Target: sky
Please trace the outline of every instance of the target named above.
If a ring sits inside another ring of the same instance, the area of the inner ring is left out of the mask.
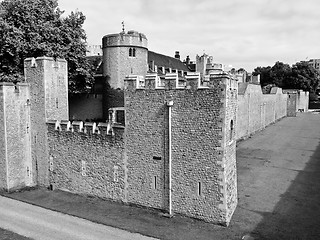
[[[121,22],[124,21],[126,31],[133,30],[144,33],[148,39],[148,50],[174,57],[175,51],[179,52],[183,61],[188,54],[193,62],[197,55],[207,54],[214,57],[214,62],[229,65],[237,69],[243,68],[250,72],[258,66],[273,66],[276,61],[292,64],[299,61],[315,58],[320,58],[320,0],[184,0],[62,0],[58,0],[59,6],[68,15],[72,11],[82,11],[86,17],[84,28],[87,34],[87,44],[101,45],[102,37],[109,34],[122,32]]]

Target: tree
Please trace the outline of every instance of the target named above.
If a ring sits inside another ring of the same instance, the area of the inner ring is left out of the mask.
[[[0,81],[21,81],[23,74],[23,69],[24,59],[28,57],[50,56],[56,58],[63,58],[68,61],[69,89],[70,93],[86,92],[90,89],[93,79],[89,65],[86,59],[86,34],[82,27],[86,17],[80,12],[73,12],[67,17],[62,17],[63,11],[59,10],[57,0],[5,0],[0,3],[1,14],[0,17]]]
[[[261,66],[254,69],[253,75],[258,76],[256,75],[260,75],[260,83],[262,87],[267,85],[269,84],[273,84],[273,80],[270,75],[271,68],[270,66],[266,67],[261,67]]]
[[[306,62],[299,62],[290,67],[290,65],[277,61],[274,66],[270,67],[271,66],[265,67],[258,67],[255,69],[253,74],[256,75],[260,74],[261,83],[262,87],[269,86],[276,86],[287,89],[301,89],[306,91],[315,92],[319,83],[319,78],[320,80],[319,74],[315,69]]]

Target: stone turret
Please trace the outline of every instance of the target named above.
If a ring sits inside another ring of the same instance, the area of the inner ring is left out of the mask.
[[[111,34],[104,36],[102,40],[103,58],[103,75],[106,79],[106,84],[104,94],[104,107],[103,112],[104,118],[108,118],[108,109],[115,107],[124,107],[124,101],[123,90],[125,77],[132,74],[144,76],[146,75],[148,68],[147,62],[148,56],[148,41],[145,34],[134,31],[123,32],[125,31],[117,34]]]

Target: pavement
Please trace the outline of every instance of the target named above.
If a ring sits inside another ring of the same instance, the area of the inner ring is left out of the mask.
[[[298,113],[297,117],[285,118],[247,139],[237,143],[238,198],[238,205],[228,228],[181,216],[177,214],[172,218],[166,218],[159,211],[107,201],[102,199],[78,195],[61,191],[51,191],[44,189],[40,189],[10,193],[2,193],[2,195],[53,210],[86,219],[131,232],[161,239],[261,239],[312,239],[320,239],[320,112],[311,112],[307,113]],[[0,218],[4,217],[1,210]]]
[[[33,239],[46,240],[95,240],[142,240],[155,239],[153,238],[146,237],[136,233],[132,233],[119,229],[92,222],[84,219],[71,216],[54,211],[49,210],[19,201],[12,199],[0,196],[0,213],[1,211],[0,226],[3,228]]]

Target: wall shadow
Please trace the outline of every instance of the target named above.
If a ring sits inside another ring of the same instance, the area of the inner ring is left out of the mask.
[[[284,194],[282,194],[281,199],[276,205],[274,209],[271,213],[262,212],[258,213],[263,216],[263,220],[259,223],[252,233],[255,239],[277,239],[310,240],[320,239],[320,143],[314,153],[310,158],[304,169],[300,171],[290,186]]]

